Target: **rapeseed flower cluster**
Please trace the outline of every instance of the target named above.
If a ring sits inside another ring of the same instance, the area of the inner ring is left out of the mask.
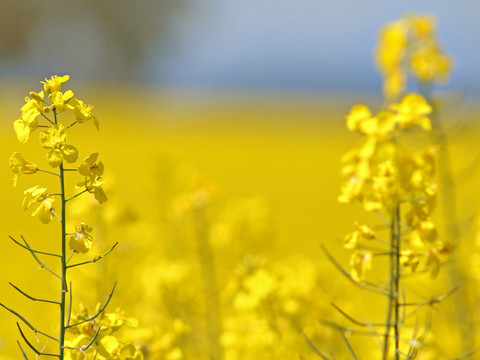
[[[383,93],[387,99],[396,100],[405,91],[410,73],[416,81],[426,84],[436,83],[447,79],[452,69],[452,59],[444,53],[442,47],[437,38],[436,31],[436,22],[434,16],[426,15],[409,14],[397,20],[385,24],[380,31],[378,44],[375,53],[375,61],[383,77]]]
[[[15,243],[30,251],[40,265],[60,280],[61,293],[60,301],[37,299],[19,290],[27,298],[58,305],[60,309],[58,337],[54,337],[35,328],[21,315],[1,304],[5,308],[25,322],[35,333],[39,333],[57,342],[59,346],[56,353],[38,349],[29,342],[19,327],[22,336],[29,348],[39,355],[55,356],[61,359],[81,359],[90,357],[97,359],[142,360],[142,351],[131,344],[120,341],[116,336],[116,331],[125,325],[136,326],[136,321],[126,318],[120,310],[113,313],[105,313],[105,308],[114,292],[114,286],[105,304],[98,306],[95,315],[89,317],[84,308],[79,315],[71,315],[72,301],[71,293],[72,285],[67,282],[67,270],[98,261],[110,252],[116,245],[101,255],[97,255],[91,260],[74,262],[75,255],[89,252],[94,245],[93,227],[83,220],[70,232],[66,231],[71,224],[68,220],[67,204],[79,196],[91,193],[100,205],[107,200],[103,185],[104,164],[98,160],[99,153],[88,155],[78,167],[74,165],[79,159],[79,150],[67,141],[67,132],[74,127],[90,121],[99,130],[99,123],[93,112],[93,107],[76,98],[72,90],[63,91],[63,87],[70,77],[66,76],[53,76],[43,82],[43,90],[37,93],[32,91],[22,107],[20,118],[14,122],[13,127],[19,141],[25,143],[30,140],[35,130],[40,129],[39,138],[40,145],[46,150],[45,157],[50,169],[42,169],[34,163],[25,159],[21,153],[14,152],[10,159],[10,169],[14,173],[13,186],[17,185],[20,174],[31,175],[41,173],[57,177],[60,181],[59,191],[51,192],[47,187],[36,185],[24,191],[23,210],[34,207],[33,215],[46,225],[56,218],[61,223],[61,253],[52,253],[36,250],[30,246],[22,236],[25,245],[12,238]],[[83,179],[75,188],[73,195],[67,196],[66,172],[77,172]],[[36,253],[60,259],[60,273],[58,274],[41,261]],[[66,295],[70,291],[70,300],[67,308]],[[72,253],[67,256],[68,244]],[[66,114],[70,112],[73,116],[68,118]],[[27,358],[21,345],[22,354]],[[68,334],[75,335],[70,340]]]
[[[361,145],[347,153],[343,158],[342,174],[348,178],[342,186],[339,201],[343,203],[360,202],[366,211],[382,213],[388,220],[397,207],[402,206],[404,229],[400,253],[402,265],[408,266],[414,271],[423,257],[432,268],[432,274],[437,275],[440,264],[440,255],[451,251],[451,246],[438,240],[436,228],[431,215],[435,207],[438,186],[435,177],[437,150],[436,146],[428,146],[420,150],[409,148],[404,138],[407,133],[416,128],[423,131],[430,131],[431,125],[428,115],[432,112],[430,105],[419,94],[407,94],[399,103],[389,105],[387,109],[373,115],[366,105],[355,105],[347,117],[347,126],[350,131],[359,133],[362,137]],[[368,270],[372,269],[373,251],[364,250],[363,244],[367,244],[378,239],[370,226],[356,223],[356,230],[346,236],[344,242],[345,248],[354,249],[351,261],[351,275],[357,281],[364,281]]]

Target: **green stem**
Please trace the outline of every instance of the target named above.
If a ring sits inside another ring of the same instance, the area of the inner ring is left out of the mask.
[[[60,180],[61,214],[61,241],[62,245],[61,262],[61,292],[60,299],[59,342],[59,359],[64,360],[64,346],[66,329],[65,324],[66,293],[68,291],[67,284],[67,279],[66,275],[67,269],[66,238],[66,208],[65,189],[64,172],[63,161],[60,165]],[[54,114],[55,124],[57,124],[57,113],[54,109]]]
[[[207,341],[209,352],[209,360],[220,360],[223,358],[222,349],[219,343],[220,336],[222,331],[219,295],[213,250],[210,243],[209,236],[209,225],[205,215],[204,209],[199,209],[194,214],[194,219],[197,241],[197,248],[204,291],[205,309],[205,316],[207,331]]]
[[[62,360],[64,359],[64,353],[65,327],[65,299],[67,290],[66,285],[66,272],[67,268],[66,261],[66,216],[65,218],[66,211],[65,207],[66,203],[65,198],[63,162],[60,165],[60,182],[61,192],[62,212],[61,219],[62,217],[61,228],[62,247],[61,266],[61,286],[60,309],[60,323],[59,346],[59,359]]]
[[[395,360],[399,360],[399,346],[400,330],[399,317],[400,305],[399,301],[400,267],[399,258],[400,260],[400,208],[398,203],[392,211],[390,226],[390,246],[389,285],[386,324],[383,347],[383,353],[382,360],[388,360],[389,349],[390,331],[392,327],[394,331],[395,349]]]
[[[401,246],[400,242],[401,238],[400,219],[400,206],[397,204],[395,208],[394,213],[392,218],[393,222],[392,227],[393,231],[392,238],[393,242],[393,246],[392,251],[394,252],[393,257],[393,267],[394,271],[393,276],[393,290],[392,292],[394,296],[393,302],[394,308],[394,320],[393,322],[395,338],[395,350],[394,359],[399,360],[400,352],[400,307],[399,303],[400,293],[400,254]]]

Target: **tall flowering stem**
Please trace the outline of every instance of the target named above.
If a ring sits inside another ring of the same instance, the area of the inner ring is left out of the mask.
[[[402,354],[415,354],[422,339],[416,335],[411,339],[402,338],[402,327],[408,324],[403,307],[407,306],[402,286],[402,279],[405,274],[413,275],[419,269],[430,272],[433,278],[438,274],[442,261],[442,257],[450,253],[452,249],[449,243],[438,239],[436,229],[431,217],[434,209],[438,185],[436,181],[436,156],[438,151],[433,145],[418,149],[412,146],[408,138],[427,139],[422,133],[431,131],[431,122],[428,116],[432,109],[422,96],[415,94],[408,94],[398,103],[392,104],[374,116],[367,106],[360,104],[353,107],[347,117],[347,129],[362,135],[361,146],[352,150],[344,156],[342,172],[348,179],[342,186],[339,198],[340,203],[360,203],[366,211],[378,214],[382,220],[386,222],[389,242],[376,233],[384,226],[376,226],[379,230],[375,232],[369,224],[356,224],[356,229],[345,237],[344,247],[353,251],[350,261],[350,271],[344,269],[327,253],[328,257],[349,279],[362,288],[387,296],[386,318],[385,323],[375,325],[383,328],[385,332],[372,331],[372,335],[377,336],[383,333],[382,360],[392,359],[398,360]],[[385,284],[368,282],[368,274],[373,267],[375,259],[388,255],[388,268]],[[355,329],[336,325],[335,326],[355,333]],[[353,319],[342,310],[338,309],[349,321]],[[354,320],[355,325],[362,324]]]
[[[66,163],[75,164],[80,156],[76,147],[67,142],[67,130],[86,122],[92,122],[98,131],[99,124],[92,112],[93,107],[74,97],[73,91],[69,90],[62,92],[62,85],[69,80],[68,76],[53,76],[43,82],[44,90],[38,93],[32,91],[25,99],[25,105],[21,108],[22,116],[14,122],[14,129],[19,141],[24,143],[29,140],[33,132],[39,128],[46,128],[39,134],[40,144],[46,151],[46,160],[53,171],[39,168],[35,163],[26,160],[20,153],[15,152],[10,158],[10,168],[14,174],[13,185],[17,185],[20,175],[30,175],[40,173],[59,177],[59,192],[49,192],[47,188],[37,185],[24,191],[23,209],[35,208],[32,214],[45,224],[58,220],[61,225],[60,243],[61,253],[51,253],[34,249],[21,235],[23,244],[10,236],[16,244],[29,251],[39,264],[60,280],[60,292],[59,301],[35,298],[11,283],[13,288],[31,300],[59,305],[59,333],[58,338],[36,328],[26,317],[1,303],[0,305],[16,316],[34,332],[58,343],[57,353],[45,351],[45,346],[40,350],[30,342],[18,323],[18,329],[27,346],[38,356],[56,357],[61,360],[78,358],[78,354],[87,359],[93,358],[100,359],[112,358],[114,352],[124,351],[124,345],[111,335],[118,327],[105,322],[99,327],[104,311],[113,294],[114,286],[105,303],[98,308],[92,316],[72,315],[72,286],[68,287],[67,270],[76,267],[96,262],[109,253],[115,246],[103,254],[86,261],[78,260],[73,262],[74,258],[91,250],[93,242],[92,229],[85,221],[73,230],[67,231],[67,203],[81,195],[92,194],[100,204],[108,200],[102,187],[103,163],[98,161],[98,152],[86,157],[84,163],[74,168],[65,168]],[[66,172],[76,172],[83,180],[76,185],[75,195],[67,197]],[[50,256],[60,260],[60,273],[58,274],[41,260],[40,256]],[[129,322],[120,314],[108,314],[115,324]],[[141,360],[142,354],[129,345],[132,359]],[[63,115],[70,111],[75,118],[64,120]],[[23,358],[28,359],[27,354],[18,342]],[[57,197],[60,201],[60,213],[58,213],[55,204]],[[89,329],[78,326],[89,321]],[[71,340],[66,337],[68,333],[75,335]],[[101,328],[107,331],[100,335]],[[62,122],[58,120],[62,113]],[[69,301],[67,305],[67,292]]]

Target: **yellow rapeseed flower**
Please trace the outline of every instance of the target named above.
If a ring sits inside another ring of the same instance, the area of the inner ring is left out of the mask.
[[[92,114],[94,108],[92,105],[86,104],[82,101],[78,99],[73,99],[70,104],[72,106],[75,113],[75,116],[78,123],[83,123],[92,120],[93,123],[95,127],[99,130],[99,124],[98,120],[95,115]]]
[[[60,92],[62,91],[58,91],[52,92],[49,96],[49,98],[52,102],[57,112],[62,112],[68,109],[69,107],[69,103],[73,98],[74,94],[72,90],[68,90],[64,93]]]
[[[361,282],[365,281],[366,273],[371,270],[372,266],[372,260],[373,254],[369,251],[355,251],[350,258],[351,274],[352,278],[356,281]]]
[[[49,150],[46,156],[49,164],[53,167],[57,167],[65,160],[70,163],[75,162],[78,158],[78,150],[74,146],[65,144],[66,138],[66,128],[61,124],[56,124],[40,134],[40,141],[43,147]]]
[[[389,108],[396,111],[394,118],[396,122],[401,128],[406,129],[418,125],[425,130],[431,130],[431,121],[427,116],[432,112],[432,108],[421,95],[412,93],[404,96],[399,104],[393,104],[389,106]]]
[[[85,188],[89,193],[93,193],[95,197],[96,200],[101,204],[107,201],[107,197],[103,188],[103,181],[101,181],[101,178],[86,177],[84,182],[78,184],[77,187],[85,187]]]
[[[69,245],[72,250],[79,253],[84,253],[88,252],[91,248],[93,244],[93,236],[91,235],[92,227],[84,222],[82,222],[79,228],[75,227],[75,233],[70,238]]]
[[[356,230],[346,236],[344,240],[344,247],[348,249],[354,249],[361,240],[372,240],[376,238],[372,229],[366,225],[360,225],[356,222]]]
[[[21,143],[26,143],[28,140],[32,131],[38,128],[39,124],[37,118],[40,114],[40,111],[36,108],[32,108],[22,113],[22,116],[14,122],[13,126],[18,139]]]
[[[13,186],[17,186],[18,177],[22,174],[32,174],[36,173],[38,169],[37,165],[31,162],[25,160],[20,153],[14,152],[10,158],[10,168],[14,175],[13,182]]]
[[[83,160],[86,161],[78,167],[78,170],[80,174],[86,177],[89,177],[98,178],[102,176],[104,171],[104,166],[102,162],[97,162],[98,157],[99,153],[93,153]]]
[[[22,206],[24,210],[28,209],[31,206],[36,203],[40,203],[38,207],[32,214],[32,216],[36,216],[44,223],[49,223],[53,217],[54,206],[53,205],[54,201],[54,197],[48,194],[47,188],[42,188],[37,185],[24,191],[24,198]]]
[[[45,82],[42,81],[41,83],[44,84],[44,88],[45,92],[49,95],[55,92],[61,91],[61,84],[67,82],[69,79],[69,75],[62,76],[60,77],[56,75],[54,75],[49,79],[45,78]]]

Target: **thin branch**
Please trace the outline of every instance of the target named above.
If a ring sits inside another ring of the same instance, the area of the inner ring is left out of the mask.
[[[17,312],[12,309],[8,308],[8,307],[1,303],[0,302],[0,306],[1,306],[10,312],[15,315],[25,323],[34,333],[38,333],[42,335],[58,342],[58,339],[48,334],[37,329],[25,318]]]
[[[49,268],[36,256],[35,251],[33,251],[23,236],[22,234],[21,237],[25,244],[30,250],[30,252],[34,258],[40,265],[43,269],[44,268],[59,279],[61,279],[61,277],[52,270]]]
[[[61,258],[61,255],[53,253],[45,252],[36,250],[28,246],[26,246],[22,244],[16,240],[11,236],[8,237],[18,245],[23,248],[31,252],[37,253],[38,254],[52,256]]]
[[[384,327],[387,325],[384,323],[376,323],[362,322],[355,319],[342,310],[342,309],[332,302],[330,304],[345,317],[352,322],[357,325],[364,327],[375,326],[379,326]]]
[[[73,123],[66,127],[66,129],[68,129],[76,124],[77,124],[78,121],[74,121]]]
[[[67,266],[67,269],[86,264],[93,263],[97,262],[98,261],[110,253],[118,244],[118,242],[116,242],[111,248],[101,255],[97,255],[94,259],[87,261],[70,265]]]
[[[61,176],[59,174],[51,171],[38,168],[37,167],[37,171],[42,172],[53,175],[57,176]]]
[[[17,343],[20,349],[23,356],[24,360],[28,360],[28,358],[26,354],[21,346],[20,342],[17,339]]]
[[[73,296],[72,291],[72,282],[70,282],[69,299],[69,304],[67,318],[67,327],[69,326],[71,318],[72,304],[72,300]]]
[[[412,335],[412,337],[410,340],[410,344],[408,352],[405,356],[406,360],[409,360],[415,357],[417,353],[418,342],[416,338],[418,330],[418,318],[417,316],[415,323]]]
[[[457,286],[442,294],[437,296],[433,296],[427,300],[422,302],[410,303],[403,302],[398,304],[400,306],[405,306],[403,307],[410,306],[416,306],[420,307],[429,305],[432,306],[443,301],[459,289],[459,286]]]
[[[52,209],[50,210],[55,217],[62,223],[63,222],[59,215]]]
[[[314,352],[320,357],[324,360],[330,360],[329,358],[322,353],[308,337],[302,330],[302,334],[305,339]]]
[[[70,325],[68,325],[65,327],[66,329],[77,326],[83,323],[93,320],[99,316],[107,306],[111,299],[113,295],[117,283],[116,281],[109,295],[107,300],[102,307],[98,310],[96,314],[91,316],[86,319]]]
[[[60,303],[56,301],[48,300],[44,299],[36,298],[26,293],[10,282],[8,283],[16,290],[29,299],[33,301],[37,301],[49,303],[55,304],[59,305]]]
[[[69,258],[67,259],[66,264],[68,264],[75,254],[77,252],[73,251]],[[68,235],[67,233],[66,235]]]
[[[354,360],[358,360],[358,358],[355,353],[349,342],[345,336],[345,335],[341,329],[339,327],[338,330],[340,333],[342,337],[348,348],[351,355]]]
[[[385,295],[389,296],[387,292],[379,288],[378,285],[368,282],[361,282],[363,283],[358,282],[354,279],[353,278],[348,271],[344,269],[328,251],[324,245],[322,244],[321,246],[323,250],[327,257],[338,270],[354,284],[359,287],[363,289],[367,290],[384,295]]]
[[[55,125],[55,123],[51,120],[42,112],[39,113],[48,121],[53,125]]]
[[[453,359],[451,360],[462,360],[467,358],[475,354],[480,351],[480,347],[478,347],[460,356]]]
[[[60,359],[60,355],[56,354],[49,353],[45,353],[36,349],[29,341],[24,334],[18,322],[16,323],[22,337],[28,346],[38,355],[48,356],[55,357],[59,357]]]
[[[371,332],[363,330],[359,330],[342,326],[338,324],[328,320],[322,319],[320,319],[321,322],[326,325],[334,328],[338,330],[339,329],[343,331],[357,334],[361,335],[378,336],[385,336],[386,334],[384,333],[380,333]],[[391,339],[392,337],[393,339],[393,335],[387,334]]]
[[[66,203],[69,201],[74,199],[75,198],[88,191],[89,190],[85,189],[75,195],[65,200],[65,204]]]
[[[63,346],[64,349],[77,350],[84,352],[88,350],[94,342],[96,339],[101,329],[99,326],[96,332],[93,337],[89,343],[78,348],[76,347]]]

